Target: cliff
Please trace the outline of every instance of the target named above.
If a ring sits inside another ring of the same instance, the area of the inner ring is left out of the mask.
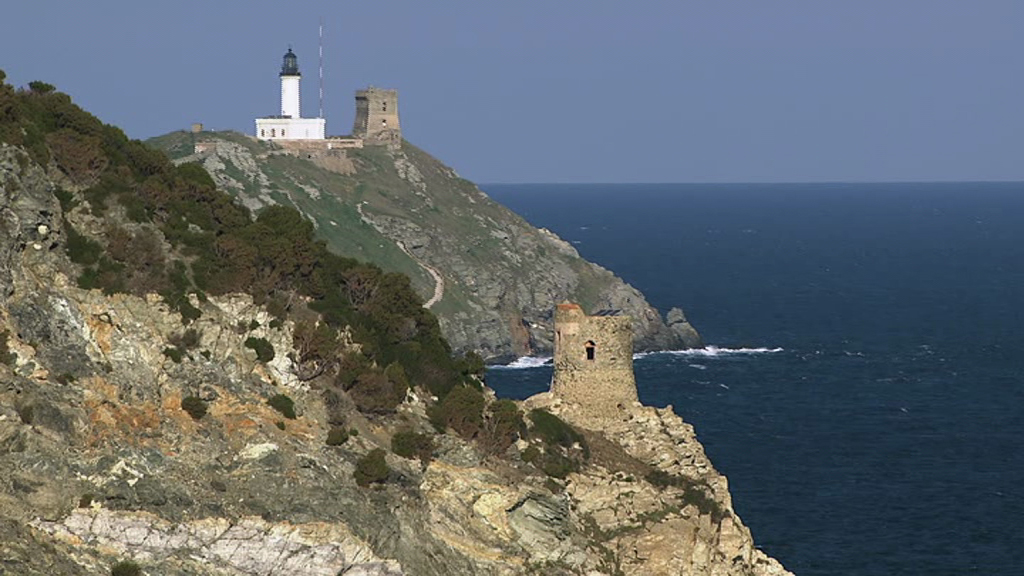
[[[175,168],[43,86],[25,94],[0,84],[0,427],[0,569],[19,576],[132,574],[191,575],[350,574],[365,575],[618,574],[783,575],[786,570],[759,551],[732,508],[725,479],[712,468],[691,428],[669,410],[630,405],[619,419],[595,427],[574,407],[542,394],[521,404],[497,399],[479,383],[480,367],[468,359],[452,360],[436,336],[436,324],[400,277],[332,256],[288,210],[267,209],[253,220],[187,167]]]
[[[672,310],[668,324],[640,292],[600,266],[584,260],[571,245],[547,230],[539,230],[491,199],[473,184],[407,141],[398,150],[378,146],[344,150],[323,150],[323,143],[266,143],[240,134],[203,132],[199,134],[178,132],[148,141],[180,162],[200,162],[218,184],[253,210],[275,203],[294,207],[317,225],[317,233],[337,253],[373,262],[382,268],[407,274],[440,321],[443,333],[456,350],[476,349],[489,359],[532,354],[549,354],[552,346],[552,303],[572,299],[588,309],[619,308],[634,318],[637,350],[672,349],[702,346],[700,338],[680,310]]]

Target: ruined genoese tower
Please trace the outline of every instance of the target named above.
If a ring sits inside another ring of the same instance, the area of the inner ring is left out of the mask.
[[[354,137],[362,138],[366,144],[381,144],[395,146],[400,145],[402,140],[398,110],[398,92],[394,89],[379,89],[372,86],[364,90],[357,90],[356,95],[356,108],[355,119],[352,131]]]
[[[256,137],[261,140],[273,141],[286,147],[300,149],[307,152],[349,148],[360,148],[364,145],[384,145],[394,149],[401,147],[402,137],[399,118],[397,90],[371,87],[356,91],[356,112],[351,136],[326,136],[326,118],[302,118],[301,113],[301,75],[296,56],[290,47],[284,56],[280,74],[280,114],[256,118]]]
[[[554,371],[551,390],[554,396],[577,405],[587,417],[599,420],[616,417],[638,400],[637,390],[633,370],[633,334],[632,319],[616,310],[603,310],[589,317],[579,305],[570,303],[557,304],[555,313]]]

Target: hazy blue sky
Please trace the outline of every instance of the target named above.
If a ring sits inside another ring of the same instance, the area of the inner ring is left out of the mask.
[[[292,44],[303,70],[303,115],[316,115],[317,25],[322,15],[326,23],[326,114],[331,135],[351,131],[354,89],[370,84],[399,89],[403,130],[409,140],[454,166],[464,176],[482,182],[644,182],[942,180],[1024,180],[1024,0],[816,0],[596,1],[329,1],[177,0],[173,2],[32,0],[5,3],[0,41],[0,66],[16,86],[38,78],[55,84],[105,121],[122,126],[131,137],[146,138],[201,122],[210,128],[253,132],[253,117],[278,113],[280,56]]]

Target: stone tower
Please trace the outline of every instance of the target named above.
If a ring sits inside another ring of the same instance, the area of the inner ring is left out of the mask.
[[[372,86],[364,90],[357,90],[356,95],[356,112],[352,135],[358,138],[362,138],[366,144],[382,144],[399,147],[402,139],[399,119],[397,90],[391,89],[379,89]]]
[[[555,314],[554,373],[551,390],[555,396],[579,405],[592,417],[615,417],[621,408],[639,400],[633,370],[633,333],[631,317],[618,315],[618,311],[602,311],[592,316],[587,316],[578,304],[565,303],[557,305]]]

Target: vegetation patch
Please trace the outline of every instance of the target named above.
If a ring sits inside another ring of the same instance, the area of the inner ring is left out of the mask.
[[[329,430],[326,440],[326,445],[331,446],[339,446],[344,444],[349,440],[350,436],[348,430],[343,427],[335,426]]]
[[[275,394],[266,403],[279,412],[283,417],[290,419],[296,419],[295,405],[293,400],[289,396],[282,394]]]
[[[133,561],[121,561],[111,567],[111,576],[141,576],[142,572],[141,567]]]
[[[252,349],[256,352],[258,360],[265,363],[272,361],[275,356],[275,352],[271,343],[264,338],[250,337],[244,343],[245,347]]]
[[[426,464],[431,460],[435,446],[432,437],[426,434],[418,433],[411,431],[399,431],[391,438],[391,448],[393,452],[399,456],[406,458],[418,458],[422,463]]]
[[[670,487],[681,488],[683,492],[681,499],[681,505],[685,507],[690,505],[695,506],[701,515],[710,515],[715,523],[719,522],[728,514],[718,501],[713,498],[711,488],[707,484],[696,482],[687,478],[660,470],[653,470],[644,477],[651,484],[661,488]]]
[[[514,401],[506,399],[500,399],[490,404],[487,409],[483,430],[480,439],[481,448],[493,454],[502,454],[521,437],[525,436],[526,428],[522,412]]]
[[[386,463],[384,450],[378,448],[371,451],[357,461],[353,476],[359,486],[366,487],[372,484],[385,482],[388,477],[390,470]]]
[[[382,371],[371,363],[364,357],[350,355],[343,360],[338,374],[334,381],[334,387],[346,391],[359,411],[371,414],[390,414],[406,399],[409,388],[409,379],[403,366],[399,363],[395,362]]]
[[[182,350],[176,347],[167,347],[163,349],[162,354],[174,362],[180,364],[182,361],[186,353]]]
[[[195,420],[201,420],[207,413],[208,409],[207,402],[196,396],[191,395],[183,398],[181,402],[181,408],[185,411]]]
[[[465,439],[471,439],[477,436],[483,425],[483,411],[486,401],[481,391],[471,386],[461,385],[454,389],[438,403],[431,406],[428,410],[428,415],[433,426],[441,433],[449,427]]]
[[[531,446],[525,450],[522,456],[524,461],[534,465],[550,477],[564,479],[572,472],[579,470],[584,462],[590,457],[589,447],[584,437],[571,426],[556,416],[542,409],[535,409],[530,412],[529,417],[532,423],[529,434],[532,439],[540,442],[540,447]]]

